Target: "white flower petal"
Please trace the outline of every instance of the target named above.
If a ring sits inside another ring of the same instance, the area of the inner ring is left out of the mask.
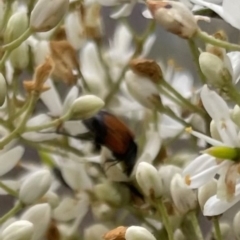
[[[240,52],[235,51],[233,52],[227,53],[228,57],[229,56],[233,70],[233,80],[236,85],[240,79]]]
[[[190,175],[190,176],[194,175],[204,170],[208,167],[216,165],[216,163],[215,158],[210,156],[207,154],[202,154],[189,163],[183,171],[182,175]],[[212,165],[207,164],[205,169],[203,166],[206,162],[211,164]],[[200,168],[200,171],[199,170]]]
[[[221,166],[217,165],[206,169],[206,170],[201,172],[196,175],[193,176],[189,178],[190,184],[189,186],[192,188],[198,188],[200,187],[209,181],[213,179],[220,167]]]
[[[79,93],[79,89],[75,86],[73,86],[67,95],[64,101],[62,109],[62,115],[66,114],[69,110],[71,106],[75,99],[77,99]]]
[[[42,93],[40,96],[41,99],[47,107],[52,115],[55,116],[60,116],[62,112],[62,104],[58,93],[51,79],[48,79],[45,84],[51,88],[47,91]]]
[[[131,2],[123,5],[118,11],[110,15],[111,18],[116,19],[120,18],[121,17],[126,17],[130,15],[132,11],[134,6],[135,6],[136,2],[135,0],[131,0]]]
[[[143,47],[142,52],[140,56],[141,57],[146,57],[149,53],[156,39],[156,35],[154,34],[153,34],[149,36],[145,42]]]
[[[153,17],[151,13],[148,9],[145,9],[142,13],[143,16],[148,19],[153,19]]]
[[[234,200],[233,200],[230,202],[225,201],[221,200],[215,195],[213,197],[209,198],[207,202],[205,203],[203,213],[206,216],[217,216],[223,213],[233,206],[239,201],[240,201],[240,194],[239,194],[235,196]]]
[[[24,153],[24,148],[20,146],[16,146],[18,147],[13,148],[10,150],[6,152],[1,154],[0,157],[0,176],[4,175],[5,174],[11,170],[12,170],[22,157]]]

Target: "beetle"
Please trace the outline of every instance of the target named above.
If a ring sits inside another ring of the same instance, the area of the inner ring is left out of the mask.
[[[135,165],[136,161],[138,147],[134,140],[134,135],[128,127],[118,118],[114,115],[106,111],[101,110],[97,114],[89,119],[83,120],[83,123],[89,131],[93,134],[95,146],[104,146],[110,150],[116,159],[109,159],[105,162],[113,162],[113,165],[118,164],[116,163],[123,162],[124,171],[128,177],[130,176]]]

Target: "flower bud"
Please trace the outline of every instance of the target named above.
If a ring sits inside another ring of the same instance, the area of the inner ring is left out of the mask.
[[[158,198],[162,196],[162,184],[161,179],[157,170],[157,169],[150,164],[145,162],[142,162],[138,164],[136,171],[136,179],[138,183],[138,184],[146,196],[152,198],[150,199]]]
[[[154,109],[155,107],[155,101],[161,102],[160,96],[156,84],[152,82],[149,78],[143,77],[140,75],[135,74],[133,71],[127,71],[126,74],[125,78],[126,80],[127,88],[129,92],[135,100],[145,107],[150,109]]]
[[[162,77],[162,71],[159,65],[154,60],[150,59],[139,58],[135,58],[130,61],[129,65],[132,71],[136,74],[140,75],[144,77],[150,78],[154,83],[159,83]]]
[[[174,233],[174,240],[186,240],[186,238],[183,233],[180,229],[176,229]]]
[[[234,235],[236,238],[236,240],[240,240],[240,226],[239,228],[240,224],[240,211],[234,216],[233,223],[233,229]]]
[[[188,39],[193,37],[196,32],[197,32],[198,28],[196,21],[193,14],[192,13],[184,4],[180,2],[166,1],[160,1],[148,0],[147,5],[154,19],[166,30],[183,38],[184,38]]]
[[[234,160],[239,159],[240,155],[240,149],[236,148],[229,147],[223,146],[216,146],[209,148],[202,152],[208,154],[212,156],[223,160],[224,159]]]
[[[182,213],[186,213],[189,211],[194,210],[197,206],[197,198],[195,193],[192,189],[188,188],[184,181],[184,180],[180,174],[176,174],[173,178],[171,182],[171,188],[170,186],[172,198],[174,203],[178,210]]]
[[[28,46],[26,42],[23,42],[22,44],[11,52],[9,57],[12,67],[15,69],[21,70],[26,69],[29,63],[29,50]]]
[[[96,114],[104,105],[104,104],[103,100],[93,95],[86,95],[78,98],[74,101],[72,106],[71,109],[72,118],[76,119],[84,119],[89,118]]]
[[[130,194],[129,189],[124,186],[124,185],[117,183],[106,181],[106,182],[95,185],[93,191],[98,199],[99,200],[107,203],[111,206],[117,207],[122,206],[123,206],[129,203],[130,199]]]
[[[100,224],[96,224],[92,225],[84,230],[84,239],[87,240],[100,240],[104,239],[102,237],[105,233],[109,231],[104,225]]]
[[[2,153],[1,152],[0,159],[0,176],[4,175],[5,174],[14,168],[19,161],[22,157],[24,153],[24,148],[20,146],[16,146],[18,147],[15,147],[6,152]]]
[[[38,0],[31,13],[30,20],[30,27],[36,32],[45,32],[50,30],[56,26],[62,19],[68,10],[69,2],[69,0],[50,0],[52,1],[46,0]]]
[[[114,216],[115,212],[112,207],[111,208],[108,204],[100,202],[95,202],[97,203],[93,203],[91,209],[94,217],[98,220],[103,222],[106,221],[110,221]]]
[[[43,204],[38,204],[33,206],[28,209],[27,210],[21,217],[22,220],[26,220],[30,222],[34,225],[34,231],[33,236],[31,240],[33,240],[42,239],[42,238],[46,231],[50,223],[51,217],[51,209],[49,205],[50,204],[45,203]]]
[[[31,204],[33,203],[40,198],[47,192],[51,185],[51,175],[50,171],[46,170],[41,170],[32,174],[25,179],[22,184],[20,188],[19,195],[20,200],[24,203],[27,204]]]
[[[59,201],[59,196],[55,193],[51,191],[49,191],[42,197],[41,202],[45,202],[49,204],[53,209],[57,207],[59,203],[60,199]]]
[[[161,179],[162,179],[162,195],[166,198],[171,199],[171,193],[170,189],[171,181],[173,177],[176,173],[181,173],[182,169],[178,167],[173,165],[164,165],[166,166],[161,166],[158,171]]]
[[[22,220],[18,221],[17,221],[11,224],[5,229],[3,231],[1,234],[1,239],[4,240],[31,240],[33,235],[34,227],[32,223],[28,221]]]
[[[125,239],[128,240],[156,240],[156,239],[149,231],[142,227],[136,226],[130,226],[132,227],[128,227],[125,234]]]
[[[210,197],[216,194],[217,186],[217,184],[215,180],[211,180],[213,181],[210,181],[202,186],[198,189],[198,201],[200,206],[203,212],[204,206],[205,204]]]
[[[6,95],[6,90],[7,92],[6,87],[6,81],[3,75],[2,74],[1,72],[0,75],[0,107],[4,104]]]
[[[227,80],[231,81],[231,75],[229,71],[224,63],[220,58],[213,54],[206,52],[204,52],[200,54],[199,58],[199,62],[201,70],[208,80],[209,84],[211,84],[215,86],[218,86],[222,84]]]
[[[7,43],[14,41],[16,39],[21,36],[23,32],[25,32],[28,27],[28,20],[27,13],[24,11],[20,11],[15,13],[10,17],[10,18],[7,24],[6,30],[4,33],[4,42]]]

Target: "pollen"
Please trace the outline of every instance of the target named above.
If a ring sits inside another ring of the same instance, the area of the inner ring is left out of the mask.
[[[185,178],[185,183],[189,186],[191,184],[191,180],[190,177],[191,179],[190,175],[187,175]]]
[[[189,127],[185,128],[185,130],[186,132],[191,134],[192,132],[192,127]]]
[[[120,226],[110,231],[103,235],[103,239],[106,240],[125,240],[125,234],[127,229],[128,228],[124,226]]]

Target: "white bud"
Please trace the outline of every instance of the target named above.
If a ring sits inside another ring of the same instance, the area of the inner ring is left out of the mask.
[[[93,192],[95,193],[98,199],[109,204],[111,206],[120,207],[118,206],[123,206],[129,203],[130,199],[130,196],[129,189],[125,187],[125,186],[118,183],[110,182],[111,181],[106,181],[106,182],[95,185],[94,188]]]
[[[216,194],[217,186],[217,185],[216,181],[212,180],[213,181],[210,181],[202,186],[198,189],[198,201],[200,206],[203,212],[204,206],[205,204],[210,197]]]
[[[104,239],[101,237],[110,230],[109,229],[103,225],[101,224],[95,224],[89,227],[84,230],[84,239],[87,240],[100,240]]]
[[[158,1],[148,0],[147,5],[154,19],[166,30],[183,38],[188,38],[186,39],[192,38],[197,31],[198,29],[197,23],[195,18],[191,11],[182,3],[181,2],[167,1]]]
[[[42,200],[46,202],[50,205],[52,209],[56,208],[58,206],[60,199],[59,201],[59,196],[55,193],[51,191],[49,191],[43,196]]]
[[[159,170],[158,170],[160,177],[162,180],[162,195],[166,198],[171,199],[171,193],[170,189],[171,181],[173,177],[176,173],[181,173],[182,169],[178,167],[173,165],[167,165],[163,166],[160,166]]]
[[[1,154],[0,155],[0,176],[4,175],[5,174],[14,168],[21,158],[23,156],[24,152],[24,148],[20,146],[18,146],[13,148],[8,151]]]
[[[4,33],[4,42],[7,43],[14,41],[16,39],[22,35],[25,30],[26,32],[26,30],[28,26],[28,20],[27,13],[24,11],[21,11],[14,13],[10,18],[7,24],[6,30]]]
[[[111,208],[108,204],[100,202],[96,202],[98,203],[93,203],[91,208],[93,216],[98,220],[101,221],[107,221],[111,220],[114,216],[115,212],[112,207]]]
[[[132,71],[130,70],[126,72],[125,78],[128,90],[132,97],[138,102],[145,107],[150,109],[154,109],[155,108],[155,104],[151,101],[151,98],[158,97],[160,98],[158,90],[156,85],[149,79],[136,74]]]
[[[30,26],[34,31],[39,32],[45,32],[50,30],[56,26],[62,19],[68,10],[69,2],[69,0],[38,0],[31,13],[30,20]]]
[[[28,46],[26,42],[23,42],[21,45],[12,51],[9,57],[12,67],[16,69],[20,69],[22,70],[26,68],[28,66],[29,62],[29,50]]]
[[[22,220],[18,221],[17,221],[11,224],[5,229],[3,231],[1,235],[1,239],[4,240],[30,240],[32,239],[33,231],[34,228],[32,223],[28,221]]]
[[[42,170],[35,172],[26,178],[23,182],[20,188],[19,197],[22,202],[26,204],[30,204],[35,202],[35,201],[39,199],[47,192],[51,185],[51,174],[49,170]]]
[[[35,205],[27,210],[22,216],[21,218],[22,220],[26,220],[30,222],[34,225],[34,231],[33,236],[31,240],[37,240],[42,238],[46,231],[50,223],[51,217],[51,209],[49,205],[50,204],[45,203],[43,204],[39,204]]]
[[[233,223],[233,231],[236,238],[236,240],[240,240],[240,211],[234,216]]]
[[[128,227],[125,234],[125,239],[128,240],[156,240],[156,239],[149,231],[142,227],[136,226],[130,226],[132,227]]]
[[[83,119],[91,117],[97,113],[102,107],[103,109],[104,104],[103,100],[93,95],[87,95],[77,98],[73,103],[71,109],[72,117],[74,118],[78,118]]]
[[[228,69],[224,63],[220,58],[213,54],[206,52],[204,52],[200,54],[199,58],[199,62],[201,70],[208,80],[209,83],[214,85],[218,84],[217,85],[224,83],[225,79],[223,77],[226,71],[228,77],[227,78],[231,77],[230,73]],[[230,80],[232,79],[227,79]]]
[[[141,188],[145,195],[152,198],[158,198],[162,196],[162,184],[161,179],[157,170],[157,169],[150,164],[145,162],[142,162],[138,164],[136,171],[136,179],[140,188]]]
[[[186,238],[183,233],[180,229],[176,229],[174,233],[174,240],[186,240]]]
[[[6,95],[6,90],[7,92],[6,87],[6,81],[3,75],[2,74],[1,72],[0,75],[0,107],[4,104]]]
[[[174,203],[177,208],[181,213],[185,213],[191,210],[194,210],[197,206],[197,198],[195,192],[191,189],[185,184],[184,180],[180,174],[176,174],[173,178],[171,182],[171,188],[170,186],[172,198]]]

